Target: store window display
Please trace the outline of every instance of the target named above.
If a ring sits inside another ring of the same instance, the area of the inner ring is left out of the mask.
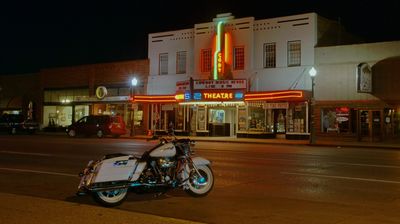
[[[304,103],[293,103],[289,105],[289,106],[287,114],[287,122],[288,130],[286,130],[290,133],[306,133],[306,104]]]
[[[249,119],[248,117],[249,123],[249,131],[260,132],[264,132],[266,131],[265,120],[266,120],[265,115],[265,109],[264,109],[261,107],[249,107]]]
[[[335,108],[326,108],[322,109],[321,120],[321,129],[323,133],[335,132],[340,133],[349,132],[350,124],[350,108],[346,107],[339,107]]]

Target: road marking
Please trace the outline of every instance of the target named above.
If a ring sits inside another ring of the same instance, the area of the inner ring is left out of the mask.
[[[35,153],[23,152],[7,151],[0,151],[0,153],[12,154],[23,155],[27,155],[42,156],[50,157],[55,156],[51,154],[39,153]]]
[[[305,173],[287,172],[281,172],[281,174],[287,175],[291,175],[306,176],[313,177],[330,178],[335,179],[350,180],[363,181],[372,182],[387,183],[396,184],[400,184],[400,181],[393,181],[377,179],[364,178],[350,177],[343,176],[325,175],[317,174]]]
[[[332,164],[340,165],[357,166],[375,167],[382,168],[392,168],[399,169],[400,167],[400,166],[392,165],[384,165],[370,164],[354,163],[335,162],[332,162]]]
[[[42,171],[34,170],[22,169],[6,168],[1,168],[0,166],[0,170],[8,171],[19,172],[33,173],[40,174],[46,174],[62,176],[74,177],[78,177],[77,173],[76,175],[64,173],[54,172]]]

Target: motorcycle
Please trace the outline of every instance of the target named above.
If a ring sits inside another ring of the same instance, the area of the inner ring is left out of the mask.
[[[214,178],[210,160],[200,157],[194,157],[194,150],[191,148],[195,145],[195,141],[188,139],[178,139],[175,137],[169,140],[161,137],[153,137],[153,139],[159,139],[159,143],[154,147],[139,156],[118,153],[106,155],[102,158],[96,161],[89,161],[86,168],[79,175],[81,178],[78,188],[77,195],[82,195],[91,194],[94,200],[105,207],[112,207],[120,205],[127,197],[128,191],[139,193],[147,192],[164,193],[169,190],[179,188],[185,191],[190,195],[196,197],[206,196],[212,190],[214,183]]]

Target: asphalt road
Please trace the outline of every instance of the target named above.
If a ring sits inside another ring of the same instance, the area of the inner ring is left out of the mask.
[[[140,195],[130,194],[127,200],[115,210],[137,212],[178,219],[209,223],[337,223],[400,223],[400,151],[375,149],[315,147],[301,146],[198,142],[195,148],[198,155],[211,160],[215,178],[214,190],[206,198],[193,198],[177,189],[160,196],[150,194]],[[123,139],[69,138],[65,136],[30,136],[20,135],[16,136],[0,135],[0,193],[30,196],[40,199],[49,199],[80,204],[97,206],[89,196],[80,197],[74,196],[79,180],[77,175],[89,160],[99,158],[105,154],[118,152],[140,154],[156,143],[142,140]]]

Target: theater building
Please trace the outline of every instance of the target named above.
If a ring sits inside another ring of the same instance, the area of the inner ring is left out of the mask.
[[[309,71],[315,64],[315,47],[321,45],[330,45],[338,43],[338,39],[351,41],[350,37],[334,22],[321,17],[314,13],[303,14],[277,18],[256,20],[254,17],[236,18],[230,13],[217,15],[211,22],[195,24],[193,28],[149,34],[148,45],[148,57],[150,62],[148,82],[146,95],[137,95],[134,99],[136,103],[144,103],[149,107],[148,126],[154,131],[165,132],[169,125],[174,125],[177,134],[212,136],[303,139],[309,138],[311,82]],[[331,34],[341,33],[340,37]]]

